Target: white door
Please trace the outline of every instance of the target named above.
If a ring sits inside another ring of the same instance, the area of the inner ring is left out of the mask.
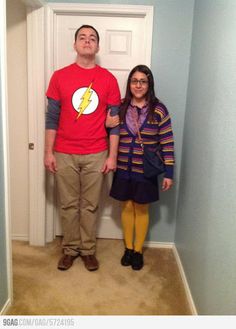
[[[93,26],[98,30],[100,37],[100,50],[97,56],[97,63],[106,68],[115,75],[118,81],[122,96],[124,95],[128,73],[135,65],[140,64],[150,65],[151,53],[152,11],[152,7],[134,6],[108,6],[90,5],[83,6],[79,5],[67,8],[64,13],[61,5],[54,5],[53,25],[53,36],[51,46],[49,50],[49,56],[48,81],[52,72],[75,61],[76,54],[73,48],[74,38],[74,34],[78,27],[84,24],[88,24]],[[98,231],[98,237],[105,238],[122,238],[120,223],[120,214],[119,203],[108,196],[113,174],[109,174],[105,179],[101,197]],[[58,219],[57,211],[53,211],[56,227],[55,234],[60,236],[61,232],[60,223]]]

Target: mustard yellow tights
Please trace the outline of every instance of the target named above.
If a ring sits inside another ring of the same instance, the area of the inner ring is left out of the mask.
[[[133,249],[137,252],[142,253],[143,244],[144,244],[148,228],[149,223],[148,204],[139,204],[129,200],[122,203],[122,207],[121,218],[123,229],[125,244],[127,249]]]

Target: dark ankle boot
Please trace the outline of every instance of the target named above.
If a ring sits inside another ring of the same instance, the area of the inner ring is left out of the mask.
[[[142,269],[143,265],[144,265],[143,258],[143,254],[142,254],[138,252],[134,252],[133,254],[132,263],[132,269],[134,270],[138,270]]]
[[[128,266],[132,264],[133,252],[133,250],[131,249],[126,248],[124,254],[121,259],[121,264],[124,266]]]

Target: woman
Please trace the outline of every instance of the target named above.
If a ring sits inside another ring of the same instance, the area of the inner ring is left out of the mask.
[[[121,218],[123,229],[125,245],[125,251],[120,263],[124,266],[131,265],[133,270],[139,270],[144,266],[142,249],[148,229],[149,219],[148,208],[150,203],[158,200],[159,198],[157,177],[147,178],[144,176],[143,165],[143,153],[141,140],[145,144],[149,145],[155,149],[158,145],[165,165],[165,171],[162,183],[162,190],[166,191],[170,189],[173,183],[174,151],[174,143],[170,117],[167,109],[155,96],[153,75],[150,69],[144,65],[138,65],[132,69],[129,75],[127,83],[126,94],[120,109],[120,136],[117,169],[113,179],[110,196],[118,200],[122,201],[122,207]]]

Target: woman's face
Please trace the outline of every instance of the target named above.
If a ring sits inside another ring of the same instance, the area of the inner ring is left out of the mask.
[[[139,101],[143,100],[147,97],[146,96],[148,89],[148,79],[146,75],[144,73],[136,71],[132,76],[130,82],[130,87],[131,93],[133,97],[134,98]]]

